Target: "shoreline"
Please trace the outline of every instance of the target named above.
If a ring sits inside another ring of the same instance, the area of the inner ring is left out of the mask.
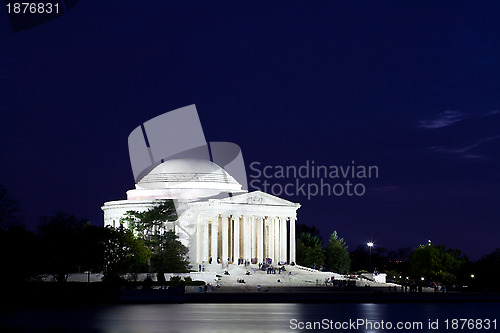
[[[218,291],[207,293],[187,293],[179,295],[164,293],[160,290],[144,291],[124,290],[120,293],[122,303],[214,303],[417,303],[428,302],[435,303],[458,302],[500,302],[500,293],[470,292],[429,293],[392,292],[374,289],[367,291],[363,289],[342,291],[319,287],[299,287],[295,288],[280,288],[289,290],[268,290],[244,292]]]
[[[173,287],[169,289],[138,289],[122,288],[93,284],[75,284],[61,285],[44,283],[35,285],[25,285],[3,291],[5,297],[0,304],[0,308],[51,306],[67,306],[117,304],[206,303],[323,303],[418,303],[500,302],[500,292],[451,291],[446,293],[440,292],[412,292],[390,291],[386,288],[373,287],[369,289],[357,287],[340,290],[335,288],[318,286],[312,287],[262,287],[260,291],[254,289],[245,291],[235,288],[227,287],[209,292],[185,292],[184,287]]]

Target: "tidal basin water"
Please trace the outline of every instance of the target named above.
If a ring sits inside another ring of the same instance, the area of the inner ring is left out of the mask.
[[[218,304],[151,304],[129,305],[108,305],[69,307],[41,307],[12,310],[1,310],[0,315],[0,332],[7,332],[291,332],[295,331],[314,332],[383,332],[387,331],[402,332],[465,332],[500,331],[500,303],[426,303],[376,304],[368,303],[346,304],[285,304],[277,303],[255,304]],[[478,319],[491,321],[489,330],[481,329],[451,329],[452,319],[474,319],[476,325]],[[368,326],[335,329],[334,326],[306,330],[308,323],[321,322],[340,323],[364,320]],[[395,327],[398,322],[415,326],[400,330]],[[429,329],[429,321],[434,322],[438,321],[438,329]],[[492,324],[496,318],[496,331]],[[448,320],[448,330],[446,330],[445,320]],[[421,328],[413,323],[423,323]],[[387,328],[388,322],[392,325],[392,329]],[[380,327],[382,319],[386,326]]]

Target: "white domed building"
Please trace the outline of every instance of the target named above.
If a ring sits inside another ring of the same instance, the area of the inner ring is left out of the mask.
[[[158,200],[173,199],[177,210],[178,220],[174,222],[168,222],[167,229],[176,231],[182,243],[188,247],[190,260],[193,265],[216,263],[218,258],[224,262],[237,263],[239,259],[262,263],[266,259],[271,259],[273,263],[284,262],[295,262],[295,230],[296,212],[300,205],[260,191],[248,192],[228,173],[222,168],[209,160],[197,159],[171,159],[159,164],[136,183],[135,189],[127,191],[127,200],[109,201],[103,205],[105,226],[119,226],[122,218],[127,211],[144,211],[158,204]]]

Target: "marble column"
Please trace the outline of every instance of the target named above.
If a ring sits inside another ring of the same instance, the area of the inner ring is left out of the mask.
[[[281,246],[280,253],[280,261],[287,261],[287,224],[286,226],[287,221],[286,217],[281,217],[279,218],[280,222],[280,248]]]
[[[280,242],[280,234],[281,236],[280,229],[279,219],[278,217],[274,217],[273,220],[274,224],[275,244],[275,246],[274,260],[273,260],[276,265],[280,260],[280,249],[281,251]]]
[[[295,262],[296,260],[296,240],[295,223],[296,219],[294,218],[290,218],[290,250],[289,263]]]
[[[226,263],[229,255],[228,250],[229,245],[228,240],[228,216],[224,214],[221,218],[222,228],[222,244],[221,242],[222,250],[222,256],[221,261],[225,263]]]
[[[201,263],[202,259],[202,240],[201,236],[203,223],[203,218],[200,216],[198,216],[196,222],[196,239],[195,237],[196,245],[196,250],[195,254],[197,263]]]
[[[267,217],[263,217],[263,258],[264,260],[268,258],[269,258],[269,230],[268,219]]]
[[[257,254],[257,262],[263,262],[263,221],[264,223],[263,218],[259,216],[259,217],[256,218],[257,224],[256,233],[257,231],[257,242],[256,246]]]
[[[251,225],[252,230],[251,231],[252,238],[251,236],[252,241],[251,246],[251,258],[256,258],[257,256],[257,233],[258,235],[257,228],[258,228],[257,223],[257,218],[253,216],[251,217],[250,218],[252,222]]]
[[[211,251],[212,263],[217,263],[217,259],[218,231],[218,217],[216,216],[211,218],[212,225],[211,236]]]
[[[206,217],[202,219],[203,226],[202,227],[202,236],[201,234],[203,244],[202,251],[202,261],[206,263],[208,263],[209,255],[209,234],[208,230],[209,224],[208,217],[207,219]]]
[[[268,257],[272,259],[272,263],[275,264],[275,254],[274,256],[275,251],[274,230],[275,226],[274,219],[271,217],[267,217],[269,229],[268,248],[269,254],[268,252]]]
[[[233,238],[234,234],[233,225],[233,221],[232,216],[228,216],[228,258],[229,258],[228,262],[233,262],[233,248],[234,242]]]
[[[240,232],[239,228],[240,222],[240,217],[238,216],[233,215],[232,218],[234,224],[233,233],[233,263],[238,263],[238,259],[240,258]]]
[[[243,257],[246,261],[251,259],[251,237],[252,239],[251,230],[251,221],[250,217],[246,216],[243,216],[243,231],[244,229],[243,236]]]

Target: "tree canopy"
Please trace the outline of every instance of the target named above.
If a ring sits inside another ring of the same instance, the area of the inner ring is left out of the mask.
[[[299,236],[296,242],[296,259],[298,264],[304,266],[319,269],[323,265],[324,261],[324,252],[322,248],[322,242],[318,236],[303,232]]]
[[[330,236],[325,252],[325,265],[328,270],[341,274],[345,274],[349,272],[351,264],[349,254],[346,243],[343,238],[339,237],[335,230]]]
[[[58,282],[65,282],[69,274],[73,272],[79,272],[81,269],[81,264],[85,260],[85,240],[81,237],[80,230],[85,226],[91,224],[87,220],[78,218],[71,214],[63,212],[58,212],[52,216],[41,216],[38,228],[38,233],[40,237],[43,262],[43,272],[54,275]]]
[[[22,224],[22,212],[18,201],[13,199],[9,197],[7,190],[4,186],[0,185],[0,228],[5,230],[12,226],[18,226]]]
[[[108,279],[113,279],[125,273],[136,273],[143,272],[147,270],[148,261],[151,256],[151,251],[144,245],[143,241],[135,237],[130,229],[126,229],[121,226],[118,228],[107,227],[103,229],[103,237],[102,241],[103,249],[103,267],[105,275]]]
[[[143,240],[145,244],[151,252],[150,270],[157,273],[170,272],[184,272],[189,271],[188,249],[180,242],[174,231],[169,230],[168,223],[176,221],[178,217],[172,200],[165,200],[160,202],[155,206],[143,212],[129,211],[122,219],[123,222],[127,221],[129,227],[139,239]]]
[[[457,249],[447,249],[441,245],[436,246],[432,245],[419,245],[410,256],[410,270],[411,274],[414,278],[419,279],[422,277],[445,284],[449,286],[457,283],[457,275],[462,267],[467,263],[468,259]]]
[[[172,200],[164,200],[158,202],[155,206],[145,211],[140,212],[136,211],[128,211],[121,220],[121,222],[128,222],[128,228],[132,230],[137,237],[144,240],[146,245],[151,249],[159,244],[159,235],[165,233],[168,227],[166,223],[176,221],[178,217],[176,211],[174,204]]]
[[[500,291],[500,286],[498,283],[498,278],[500,275],[500,248],[497,248],[496,250],[478,260],[475,266],[473,271],[469,272],[474,275],[473,281],[476,286],[480,286],[484,290],[489,290]]]

